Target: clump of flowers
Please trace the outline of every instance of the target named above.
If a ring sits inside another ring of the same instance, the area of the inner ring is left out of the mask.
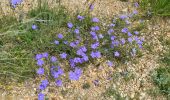
[[[65,33],[58,33],[55,40],[53,41],[53,45],[57,47],[55,48],[56,56],[51,55],[51,56],[46,52],[41,54],[37,54],[35,58],[39,67],[37,70],[37,74],[38,74],[47,78],[41,82],[40,87],[39,85],[39,90],[42,91],[49,85],[49,81],[48,77],[56,79],[55,80],[56,86],[62,86],[63,83],[61,78],[60,77],[64,74],[68,75],[67,77],[72,81],[78,80],[80,79],[82,74],[83,74],[83,68],[86,63],[90,63],[90,61],[104,57],[107,61],[107,66],[112,67],[117,63],[115,62],[120,62],[125,61],[136,56],[143,44],[144,40],[140,38],[140,32],[137,30],[133,30],[129,27],[131,27],[131,22],[130,18],[137,15],[137,11],[135,11],[131,14],[127,15],[121,15],[117,17],[116,17],[106,26],[102,26],[102,23],[99,18],[95,17],[87,17],[82,15],[78,15],[76,19],[76,23],[71,22],[71,21],[66,24],[67,29],[69,30]],[[59,65],[61,61],[65,61],[69,63],[69,66],[65,66],[65,68],[70,72],[64,72],[64,68],[63,70]],[[40,91],[39,97],[43,98],[45,96]],[[98,80],[94,82],[97,84]],[[93,7],[89,8],[93,10]]]
[[[23,1],[24,0],[10,0],[10,2],[13,8],[17,8],[15,7]]]

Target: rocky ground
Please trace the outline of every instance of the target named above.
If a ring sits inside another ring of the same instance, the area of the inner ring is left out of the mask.
[[[128,62],[127,64],[113,67],[108,67],[104,62],[97,68],[92,65],[87,66],[89,70],[85,71],[83,75],[79,81],[63,82],[63,87],[55,87],[57,88],[49,87],[46,92],[50,93],[48,95],[52,100],[114,100],[113,97],[104,97],[103,94],[107,89],[111,87],[118,91],[121,96],[127,98],[127,99],[131,98],[135,100],[167,100],[162,96],[160,95],[156,97],[153,97],[147,92],[154,87],[151,77],[151,72],[153,72],[155,68],[159,67],[158,61],[160,53],[164,52],[165,47],[161,44],[161,41],[159,41],[159,37],[163,34],[165,34],[165,37],[170,37],[170,22],[166,19],[158,19],[154,21],[146,20],[148,25],[145,30],[142,34],[144,38],[148,45],[150,45],[151,50],[148,50],[148,48],[143,48],[143,56],[136,59],[137,61],[136,63],[132,62]],[[37,85],[38,79],[34,80],[30,80],[19,86],[13,82],[14,85],[11,87],[9,87],[11,91],[6,91],[4,87],[1,86],[0,93],[0,100],[32,100],[36,99],[36,91]],[[92,14],[95,16],[98,16],[102,18],[110,18],[114,15],[120,13],[125,12],[131,9],[128,2],[122,2],[118,0],[96,0],[95,4],[95,8]],[[88,8],[89,3],[84,0],[61,0],[61,4],[66,6],[69,10],[74,12],[78,9],[83,11]],[[36,5],[34,0],[26,0],[22,4],[24,9],[23,10],[24,12],[30,10],[28,9]],[[4,14],[9,14],[13,11],[7,8],[10,6],[7,4],[6,0],[2,0],[1,4],[3,11],[8,11]],[[127,77],[126,81],[123,76],[119,73],[125,73],[128,72]],[[97,79],[99,80],[98,86],[94,85],[93,81]],[[81,88],[87,83],[91,86],[86,89]],[[49,4],[56,6],[57,4],[49,0]],[[112,74],[115,76],[109,79]],[[51,85],[53,86],[53,82]]]

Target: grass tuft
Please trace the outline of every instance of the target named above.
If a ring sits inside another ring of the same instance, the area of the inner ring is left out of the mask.
[[[141,0],[141,8],[148,13],[148,11],[152,14],[156,16],[170,16],[170,0]]]

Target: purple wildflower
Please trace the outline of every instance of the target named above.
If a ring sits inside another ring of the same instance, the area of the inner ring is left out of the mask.
[[[128,35],[129,37],[132,36],[131,32],[128,32]]]
[[[91,31],[95,31],[95,27],[91,27]]]
[[[79,34],[79,32],[80,34],[79,29],[75,29],[74,32],[74,33]]]
[[[127,18],[127,16],[125,15],[121,15],[119,18],[123,20]]]
[[[136,35],[134,38],[135,41],[138,41],[139,39]]]
[[[69,74],[69,79],[72,80],[78,80],[80,77],[82,73],[82,70],[79,68],[75,68],[75,70],[74,71],[70,71]]]
[[[140,40],[137,40],[137,44],[142,45],[144,43]]]
[[[62,86],[62,80],[57,80],[56,83],[57,86]]]
[[[63,36],[60,32],[58,35],[59,40],[60,39],[64,38],[63,37]]]
[[[75,66],[75,64],[73,59],[70,59],[69,61],[70,63],[70,65],[73,69]]]
[[[91,34],[93,39],[98,40],[97,34],[96,33],[91,31],[90,34]]]
[[[37,74],[42,75],[44,74],[44,68],[41,68],[41,67],[37,70]]]
[[[128,26],[130,23],[130,21],[126,20],[125,21]]]
[[[129,38],[128,39],[128,40],[131,44],[133,40],[133,39],[131,37]]]
[[[126,44],[124,43],[126,42],[124,38],[122,38],[121,41],[122,44]]]
[[[37,29],[37,25],[33,24],[32,27],[33,30],[36,30]]]
[[[92,32],[93,31],[97,31],[100,30],[100,27],[98,26],[93,26],[95,27],[91,27]]]
[[[91,31],[90,33],[92,36],[96,36],[96,33]]]
[[[53,56],[51,58],[51,62],[56,62],[57,60],[57,58]]]
[[[112,42],[112,43],[114,46],[118,46],[119,45],[119,41],[117,40],[113,41]]]
[[[38,100],[44,100],[45,99],[45,95],[41,93],[39,93],[38,96]]]
[[[92,22],[98,23],[99,21],[99,19],[95,17],[92,19]]]
[[[64,59],[66,59],[67,55],[66,53],[62,53],[61,55],[60,53],[60,57]]]
[[[59,43],[59,41],[55,40],[54,42],[57,46]]]
[[[55,71],[52,71],[51,73],[52,75],[55,79],[59,77],[59,73]]]
[[[40,85],[39,88],[39,89],[43,90],[47,87],[49,83],[48,80],[42,80]]]
[[[101,34],[98,35],[100,39],[104,38],[105,37]]]
[[[37,60],[38,60],[44,57],[43,56],[42,54],[37,54],[35,58]]]
[[[113,66],[113,62],[109,61],[108,60],[107,64],[110,68],[111,67]]]
[[[95,26],[95,30],[97,31],[101,29],[100,28],[99,26]]]
[[[114,27],[116,25],[112,23],[111,22],[110,27]]]
[[[142,48],[142,45],[138,44],[139,48]]]
[[[84,16],[82,16],[78,15],[77,18],[78,19],[80,20],[78,21],[82,21],[84,18]]]
[[[120,55],[118,51],[116,51],[115,53],[114,51],[114,56],[117,57],[121,56]]]
[[[76,40],[75,43],[77,45],[81,42],[78,40]]]
[[[96,57],[95,52],[92,51],[91,54],[90,54],[92,58],[95,58]]]
[[[91,44],[91,48],[94,49],[95,49],[99,46],[99,42],[95,42],[97,43]]]
[[[45,53],[42,53],[42,55],[44,58],[48,58],[48,54],[49,55],[47,52],[43,52]]]
[[[85,55],[85,53],[80,49],[78,50],[77,50],[76,54],[82,56],[80,55]]]
[[[90,4],[89,8],[91,12],[94,8],[94,4]]]
[[[44,61],[42,59],[38,59],[40,60],[37,60],[37,64],[38,66],[42,66],[44,63]]]
[[[136,1],[134,4],[135,7],[139,7],[139,5]]]
[[[94,52],[93,50],[91,53],[92,54],[90,54],[92,58],[100,58],[101,57],[101,53],[98,51]]]
[[[134,31],[134,34],[137,35],[140,33],[138,31]]]
[[[67,24],[68,28],[72,28],[73,26],[74,25],[70,22],[68,23]]]
[[[121,32],[126,33],[128,32],[128,28],[123,28],[121,31]]]
[[[115,40],[116,36],[111,36],[111,39],[112,41]]]
[[[74,48],[75,47],[77,46],[75,42],[70,42],[70,46]]]
[[[89,60],[88,56],[84,55],[83,58],[84,61],[88,61]]]
[[[63,75],[64,73],[63,69],[61,69],[58,65],[58,71],[57,71],[59,75]]]
[[[133,12],[134,15],[137,15],[138,13],[137,9],[136,11],[135,9]]]
[[[73,59],[74,63],[81,63],[81,59],[78,57],[76,57]]]
[[[107,33],[110,35],[115,31],[113,29],[109,29]]]
[[[86,50],[88,49],[84,46],[80,47],[80,49],[84,52],[88,51]]]

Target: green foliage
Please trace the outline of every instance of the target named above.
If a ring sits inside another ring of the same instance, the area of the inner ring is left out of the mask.
[[[154,81],[157,86],[158,86],[162,93],[169,95],[170,93],[170,66],[166,66],[168,67],[161,67],[156,70],[156,73],[154,77]]]
[[[154,82],[159,88],[161,92],[169,96],[170,96],[170,51],[168,51],[163,55],[163,56],[161,60],[161,66],[158,68],[156,70],[153,76]],[[166,43],[168,43],[167,41]],[[170,48],[168,49],[169,50]]]
[[[37,69],[37,66],[35,66],[35,61],[34,63],[33,58],[38,52],[49,51],[54,47],[47,46],[53,41],[53,37],[56,37],[56,33],[59,28],[61,29],[62,27],[66,25],[67,20],[69,17],[68,13],[67,15],[67,10],[63,7],[62,6],[51,9],[47,5],[43,4],[40,9],[40,6],[28,12],[28,14],[27,19],[22,21],[23,22],[18,22],[16,18],[10,16],[4,17],[0,19],[0,32],[2,32],[0,39],[0,67],[1,65],[0,74],[0,78],[5,80],[5,77],[7,77],[13,80],[22,82],[22,81],[26,79],[33,78],[35,75],[35,69]],[[32,28],[31,28],[33,24],[37,25],[38,29],[33,31]],[[8,82],[4,81],[4,84]]]
[[[12,16],[2,16],[4,17],[0,18],[0,24],[1,22],[0,27],[0,32],[3,32],[8,30],[9,29],[11,28],[7,26],[10,26],[18,23],[16,18]]]
[[[150,11],[153,15],[160,16],[170,16],[170,0],[142,0],[141,3],[141,8],[145,11]]]

